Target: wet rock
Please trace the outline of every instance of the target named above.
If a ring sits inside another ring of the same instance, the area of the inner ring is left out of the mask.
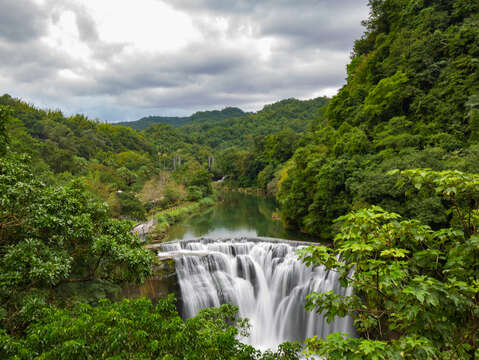
[[[180,305],[181,299],[181,294],[175,267],[175,259],[167,259],[161,261],[156,265],[154,267],[152,276],[150,276],[142,285],[131,284],[124,286],[122,290],[122,295],[128,298],[135,299],[141,297],[147,297],[154,303],[158,302],[158,299],[165,298],[171,293],[175,294],[178,304],[176,305]]]

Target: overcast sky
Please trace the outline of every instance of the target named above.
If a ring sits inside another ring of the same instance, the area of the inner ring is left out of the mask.
[[[367,0],[86,0],[0,0],[0,92],[21,98],[38,106],[63,110],[65,114],[79,113],[108,122],[135,120],[146,115],[188,115],[199,110],[220,109],[230,105],[250,111],[260,110],[265,104],[292,97],[306,99],[324,95],[332,96],[343,85],[353,41],[361,36],[363,30],[359,22],[368,16]]]

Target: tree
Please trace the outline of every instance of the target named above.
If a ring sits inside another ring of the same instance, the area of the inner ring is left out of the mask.
[[[201,189],[203,195],[206,196],[210,195],[212,192],[212,188],[211,184],[212,174],[206,169],[197,162],[192,162],[187,165],[185,170],[184,177],[184,182],[187,187],[195,187]]]
[[[97,307],[82,303],[70,308],[62,308],[49,307],[42,309],[39,318],[30,325],[24,338],[17,339],[13,338],[0,329],[0,357],[7,358],[36,359],[40,358],[64,360],[73,359],[156,359],[181,360],[185,359],[198,360],[202,359],[247,360],[299,360],[299,345],[286,343],[281,345],[276,352],[268,351],[263,354],[254,348],[239,341],[238,336],[247,336],[248,322],[237,318],[238,309],[230,304],[225,304],[218,308],[209,308],[201,310],[197,316],[183,321],[176,310],[174,297],[165,299],[160,299],[157,305],[153,306],[149,299],[125,300],[116,304],[103,299]]]
[[[123,180],[126,187],[130,187],[136,182],[137,178],[136,174],[132,171],[125,167],[120,167],[122,168],[117,169],[117,173],[122,179]]]
[[[242,325],[235,318],[236,308],[226,305],[219,309],[207,309],[194,318],[184,321],[179,317],[174,304],[174,298],[163,299],[154,307],[148,299],[126,300],[114,304],[105,299],[96,307],[81,303],[72,309],[45,308],[40,320],[31,325],[25,338],[16,343],[10,340],[13,344],[10,356],[23,352],[29,354],[28,358],[44,357],[50,359],[96,359],[100,358],[137,359],[198,359],[205,358],[227,359],[231,358],[246,359],[247,357],[241,355],[242,346],[236,338],[238,330],[228,323]]]
[[[8,143],[7,124],[9,121],[11,111],[9,107],[0,105],[0,156],[4,155],[6,152]]]
[[[140,241],[130,234],[131,223],[108,218],[108,208],[102,203],[95,200],[86,192],[77,180],[65,186],[47,186],[37,180],[21,158],[9,156],[0,160],[0,315],[0,327],[12,333],[21,332],[34,317],[35,311],[46,304],[68,301],[90,295],[87,290],[89,285],[95,286],[137,281],[141,282],[150,274],[154,256],[147,250],[142,248]],[[83,288],[76,289],[75,284],[83,284]],[[97,301],[93,296],[87,301]]]
[[[473,142],[479,141],[479,94],[471,95],[466,105],[469,111],[468,114],[469,118],[470,138]]]
[[[268,135],[265,140],[264,149],[265,156],[269,162],[275,164],[282,163],[286,161],[293,155],[295,148],[295,144],[299,137],[297,133],[290,129],[284,130],[276,134]]]
[[[348,214],[338,219],[341,224],[341,232],[335,237],[334,249],[323,246],[314,246],[301,250],[301,255],[306,264],[324,264],[327,268],[340,272],[342,285],[352,287],[355,295],[342,297],[331,292],[310,294],[307,307],[326,314],[331,321],[334,316],[352,316],[360,338],[352,338],[339,334],[332,334],[326,339],[310,339],[307,343],[309,350],[332,359],[473,359],[479,357],[479,266],[477,260],[479,253],[479,237],[477,231],[479,223],[479,175],[468,174],[457,171],[418,170],[402,170],[399,186],[411,182],[417,190],[426,186],[431,187],[448,205],[452,223],[451,227],[434,230],[414,219],[404,220],[398,214],[387,212],[376,206]]]

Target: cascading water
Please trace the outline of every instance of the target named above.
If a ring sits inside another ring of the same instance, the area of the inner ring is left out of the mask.
[[[313,312],[306,312],[304,308],[306,295],[312,292],[334,291],[339,294],[348,295],[351,290],[340,287],[337,272],[328,271],[322,267],[308,267],[298,260],[295,251],[300,246],[305,246],[294,242],[273,242],[260,239],[241,239],[225,240],[200,239],[192,241],[183,241],[178,243],[162,244],[160,256],[176,257],[176,270],[182,296],[183,316],[188,317],[194,316],[200,309],[230,302],[239,307],[239,316],[249,319],[251,327],[251,336],[245,341],[260,348],[273,348],[285,341],[300,341],[315,335],[324,337],[333,332],[339,332],[354,334],[354,329],[350,318],[339,318],[329,324],[324,317]]]

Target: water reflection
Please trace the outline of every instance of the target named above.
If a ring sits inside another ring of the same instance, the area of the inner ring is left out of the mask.
[[[222,201],[212,208],[198,214],[194,215],[183,221],[178,223],[171,227],[166,241],[188,239],[202,236],[215,237],[228,237],[257,236],[272,237],[295,240],[315,241],[311,237],[299,232],[286,229],[281,221],[273,220],[273,214],[277,209],[277,204],[274,199],[234,192],[227,192],[221,194]]]

